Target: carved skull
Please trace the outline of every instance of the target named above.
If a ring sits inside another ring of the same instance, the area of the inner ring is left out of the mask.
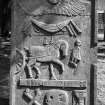
[[[68,105],[69,103],[69,97],[66,91],[61,90],[57,90],[53,89],[55,90],[51,90],[45,94],[44,99],[44,103],[42,104],[47,105]]]

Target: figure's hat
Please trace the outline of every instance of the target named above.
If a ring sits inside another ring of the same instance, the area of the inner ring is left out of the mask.
[[[78,39],[77,38],[74,44],[76,46],[81,46],[81,41]]]

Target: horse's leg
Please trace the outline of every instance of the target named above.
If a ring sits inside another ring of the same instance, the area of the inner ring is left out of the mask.
[[[54,72],[54,69],[52,64],[48,65],[50,66],[50,71],[51,75],[50,80],[53,76],[54,80],[57,80],[56,76]]]
[[[38,79],[41,73],[40,74],[40,70],[36,65],[32,68],[35,70],[36,74],[36,79]]]
[[[29,78],[33,78],[33,75],[32,70],[30,66],[30,65],[27,64],[28,72]]]
[[[53,62],[52,58],[53,60],[52,56],[46,56],[48,57],[38,58],[37,57],[37,62],[43,62],[41,63],[45,62],[43,63],[47,62],[51,64],[49,65],[50,73],[50,79],[52,79],[52,76],[56,81],[57,79],[55,75],[53,65],[50,63]]]
[[[59,64],[62,70],[62,72],[65,71],[64,64],[58,59],[53,59],[53,62],[58,64],[58,66]]]
[[[41,62],[49,62],[56,63],[61,66],[62,70],[62,72],[65,71],[64,66],[64,64],[58,59],[51,56],[46,56],[48,57],[39,58],[38,57],[36,61]]]

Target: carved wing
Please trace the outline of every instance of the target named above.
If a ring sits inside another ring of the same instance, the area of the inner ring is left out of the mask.
[[[51,6],[47,6],[43,4],[36,9],[32,13],[27,10],[29,9],[25,8],[24,8],[23,4],[20,2],[17,3],[26,14],[32,16],[48,15],[50,14],[55,15],[60,15],[72,17],[77,16],[83,14],[84,14],[85,10],[86,10],[85,5],[85,3],[84,3],[79,0],[59,0],[59,2],[55,5],[48,4]],[[44,1],[46,2],[48,0]],[[39,1],[40,3],[40,0]]]
[[[40,15],[46,15],[50,14],[55,15],[60,15],[64,16],[73,17],[84,14],[86,10],[85,3],[84,3],[79,0],[60,0],[58,4],[53,6],[53,7],[48,6],[50,7],[44,6],[46,7],[41,7],[35,10],[31,15],[35,16]]]
[[[66,0],[64,4],[64,6],[62,6],[63,12],[64,10],[66,14],[67,12],[67,15],[72,17],[73,16],[77,16],[83,14],[84,14],[85,10],[86,12],[85,4],[79,0]]]

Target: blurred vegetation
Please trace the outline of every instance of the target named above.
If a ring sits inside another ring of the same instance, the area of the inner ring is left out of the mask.
[[[9,78],[10,64],[10,59],[11,47],[10,38],[0,37],[0,97],[4,98],[8,98],[9,96],[9,85],[8,87],[9,83]]]

